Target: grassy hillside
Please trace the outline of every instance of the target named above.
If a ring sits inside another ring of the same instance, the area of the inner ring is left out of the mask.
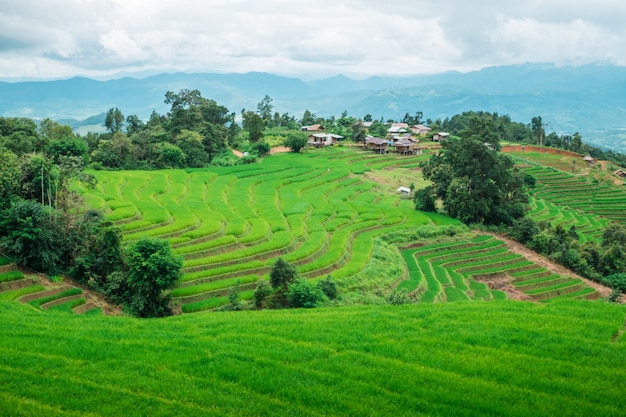
[[[373,257],[386,255],[375,249],[376,239],[386,233],[410,230],[418,227],[460,223],[452,219],[415,211],[410,200],[402,200],[396,190],[399,186],[421,181],[417,166],[421,158],[374,154],[369,151],[345,147],[312,151],[304,154],[287,154],[272,156],[255,165],[191,170],[112,172],[95,172],[99,181],[97,191],[88,191],[88,202],[94,207],[104,209],[110,219],[116,221],[123,231],[126,243],[144,237],[159,237],[169,240],[176,254],[184,258],[182,283],[172,294],[185,311],[195,311],[214,307],[226,301],[227,290],[238,283],[248,298],[257,280],[267,276],[273,263],[280,257],[297,266],[299,274],[308,278],[325,278],[329,273],[348,290],[387,288],[403,276],[402,260],[397,252],[395,262],[387,262],[386,270],[366,271]]]
[[[419,156],[378,155],[356,147],[336,147],[309,151],[303,154],[286,154],[272,156],[255,165],[205,169],[117,172],[95,172],[99,182],[96,191],[86,191],[89,205],[104,209],[108,217],[119,225],[127,243],[146,236],[169,239],[176,253],[184,258],[182,281],[172,294],[185,313],[215,308],[227,302],[228,290],[238,285],[244,298],[250,298],[258,280],[267,278],[271,266],[280,256],[296,266],[301,276],[312,279],[324,278],[329,274],[338,282],[344,295],[363,298],[387,292],[397,285],[414,293],[421,301],[487,300],[507,297],[499,286],[539,301],[563,297],[597,297],[593,290],[579,279],[551,273],[523,256],[510,252],[501,241],[493,240],[485,247],[470,247],[472,239],[484,238],[467,234],[447,243],[448,247],[436,246],[402,253],[380,239],[390,234],[405,235],[394,242],[402,246],[415,240],[424,228],[435,234],[444,225],[460,226],[453,218],[414,211],[411,200],[401,199],[395,189],[413,183],[418,189],[425,185],[418,166],[430,153]],[[572,166],[572,161],[562,162],[560,156],[535,153],[513,154],[522,168],[537,178],[537,186],[533,193],[530,217],[566,227],[575,226],[583,241],[598,241],[609,220],[623,220],[626,195],[622,188],[599,177],[607,171],[581,169],[575,176],[558,169]],[[506,275],[509,279],[495,283],[493,278]]]
[[[623,336],[625,307],[598,302],[571,302],[545,305],[511,301],[484,303],[460,303],[303,310],[184,315],[161,320],[139,320],[125,317],[73,316],[56,312],[43,313],[29,306],[0,301],[0,368],[0,414],[6,416],[131,416],[135,415],[168,416],[182,415],[229,416],[295,415],[307,416],[402,415],[615,416],[623,414],[626,404],[623,388],[626,380],[626,341]]]

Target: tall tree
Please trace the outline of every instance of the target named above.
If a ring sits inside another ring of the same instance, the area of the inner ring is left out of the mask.
[[[257,104],[257,114],[262,118],[266,125],[266,126],[271,127],[272,123],[272,117],[273,105],[271,104],[273,100],[269,95],[265,95],[263,99]]]
[[[265,128],[265,124],[262,118],[257,114],[251,111],[247,111],[243,113],[243,126],[244,130],[248,131],[249,135],[249,140],[254,143],[260,141],[263,136],[263,132]]]
[[[122,129],[125,118],[120,109],[116,107],[108,110],[105,120],[105,127],[113,134],[121,131]]]
[[[537,144],[540,146],[544,145],[543,144],[543,138],[545,134],[545,132],[543,128],[544,126],[541,116],[536,116],[531,119],[531,129],[535,135],[537,139]]]
[[[498,152],[499,142],[483,142],[485,131],[481,134],[464,137],[459,140],[451,139],[442,144],[442,153],[433,155],[427,163],[422,163],[424,177],[433,182],[433,192],[442,199],[448,214],[466,223],[511,224],[514,220],[524,216],[528,199],[524,189],[524,178],[515,167],[511,158]]]

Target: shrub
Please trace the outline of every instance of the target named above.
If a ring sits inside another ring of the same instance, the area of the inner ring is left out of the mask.
[[[312,308],[316,307],[328,299],[320,287],[306,280],[298,278],[289,285],[286,295],[289,306],[293,308]]]
[[[621,292],[626,293],[626,273],[618,273],[609,275],[602,278],[601,281],[603,284]]]
[[[332,281],[331,276],[332,275],[328,275],[326,279],[322,281],[320,281],[318,285],[322,291],[326,296],[328,299],[333,300],[337,298],[338,292],[337,287],[334,281]]]
[[[268,282],[264,279],[259,281],[255,290],[254,295],[254,305],[256,309],[261,309],[265,306],[266,298],[272,294],[272,288]]]
[[[284,143],[285,146],[290,148],[292,152],[299,153],[301,149],[302,149],[307,145],[308,141],[306,134],[300,133],[289,133]]]

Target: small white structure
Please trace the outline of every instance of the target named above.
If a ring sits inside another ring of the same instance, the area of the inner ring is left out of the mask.
[[[401,186],[397,190],[398,193],[404,196],[405,195],[410,195],[411,191],[411,189],[410,188]]]

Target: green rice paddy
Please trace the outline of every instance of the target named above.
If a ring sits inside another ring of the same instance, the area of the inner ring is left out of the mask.
[[[122,317],[72,316],[57,311],[41,312],[27,305],[0,302],[0,370],[0,414],[10,416],[283,416],[353,416],[357,415],[396,416],[621,416],[626,405],[623,389],[626,378],[626,346],[623,332],[626,312],[622,306],[593,302],[560,302],[546,305],[512,301],[495,301],[488,303],[458,303],[356,307],[325,309],[192,314],[159,320],[142,320]]]

